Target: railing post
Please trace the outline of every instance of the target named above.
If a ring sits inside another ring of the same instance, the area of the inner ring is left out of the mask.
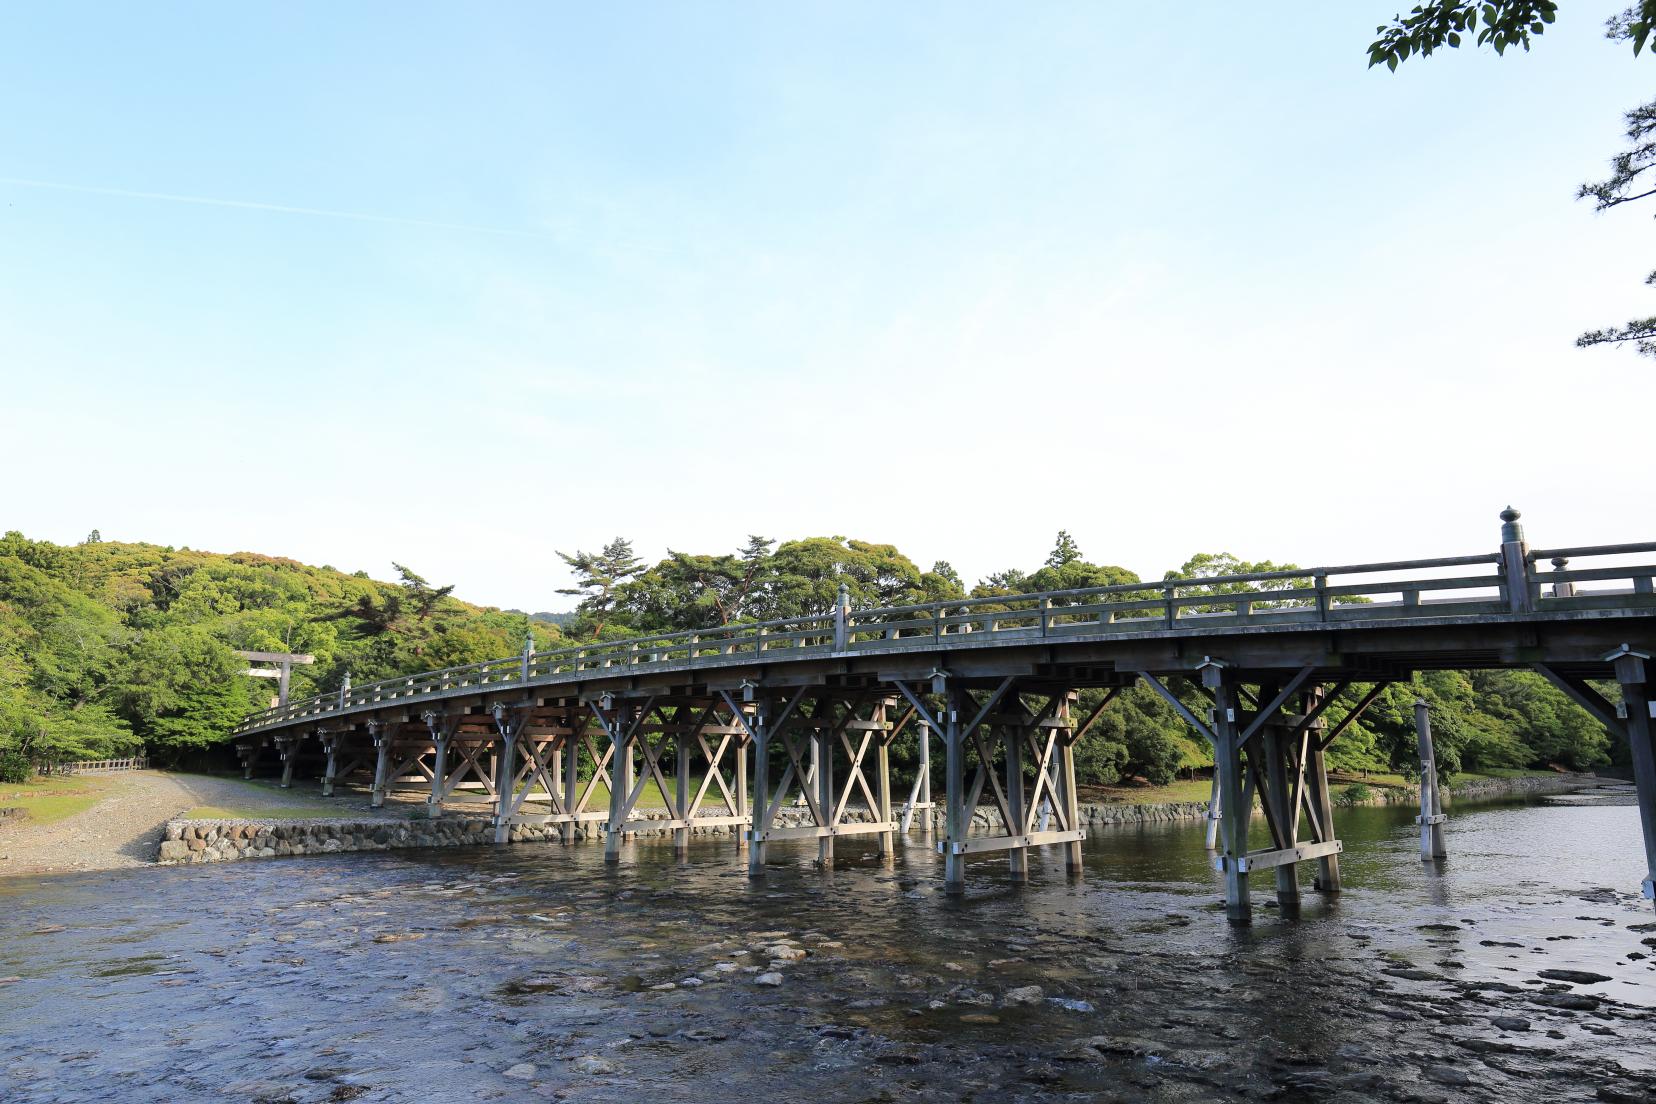
[[[849,636],[850,602],[849,586],[842,582],[839,587],[834,612],[834,651],[844,651],[848,646]]]
[[[1558,581],[1554,583],[1553,597],[1559,598],[1574,597],[1574,582],[1566,581]],[[1564,572],[1568,566],[1568,560],[1562,556],[1552,558],[1551,564],[1556,572]]]
[[[348,670],[344,674],[341,686],[339,691],[338,708],[343,710],[347,705],[351,690],[351,677]]]
[[[1318,574],[1313,577],[1315,592],[1315,601],[1319,620],[1328,620],[1330,607],[1330,600],[1327,590],[1328,583],[1326,574]]]
[[[1534,611],[1528,561],[1528,549],[1520,521],[1521,513],[1509,506],[1499,514],[1503,522],[1501,548],[1503,577],[1509,608],[1512,613],[1529,613]]]
[[[1165,623],[1168,628],[1174,628],[1178,615],[1175,600],[1177,596],[1177,588],[1171,584],[1163,587],[1164,592],[1165,612]]]
[[[526,640],[521,660],[521,679],[525,684],[530,680],[534,650],[533,645],[533,637],[532,632]]]

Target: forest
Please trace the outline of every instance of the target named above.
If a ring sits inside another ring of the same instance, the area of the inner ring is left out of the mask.
[[[1042,561],[993,573],[970,588],[946,561],[923,570],[893,545],[828,536],[778,542],[756,536],[725,554],[670,553],[652,566],[636,555],[630,542],[618,537],[596,552],[558,553],[574,575],[568,613],[530,613],[469,605],[405,565],[393,564],[394,582],[256,553],[219,554],[150,544],[103,541],[96,532],[77,545],[60,545],[9,532],[0,541],[0,759],[41,761],[122,756],[143,750],[161,763],[229,761],[227,734],[238,718],[268,704],[275,684],[246,676],[237,650],[302,652],[316,656],[314,665],[294,668],[292,695],[301,697],[336,688],[348,672],[355,683],[513,655],[531,635],[536,649],[728,623],[802,616],[830,609],[843,583],[855,608],[1143,582],[1126,568],[1089,561],[1065,531]],[[1625,754],[1599,725],[1538,675],[1522,671],[1433,672],[1390,689],[1330,747],[1330,767],[1348,771],[1412,771],[1416,762],[1412,703],[1418,695],[1431,704],[1440,767],[1446,772],[1517,768],[1591,769],[1618,763]],[[1082,783],[1165,782],[1212,765],[1207,747],[1158,696],[1140,686],[1126,693],[1076,749]],[[1195,580],[1234,573],[1295,569],[1293,565],[1202,552],[1163,576]],[[916,754],[912,738],[893,745],[893,765],[901,773]]]

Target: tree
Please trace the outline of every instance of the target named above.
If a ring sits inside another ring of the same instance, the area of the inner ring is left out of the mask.
[[[1491,45],[1499,55],[1514,44],[1529,50],[1532,36],[1540,36],[1556,18],[1557,0],[1435,0],[1414,7],[1408,16],[1396,15],[1392,24],[1375,28],[1380,37],[1369,46],[1369,67],[1383,63],[1392,71],[1412,54],[1428,56],[1440,47],[1460,48],[1466,34],[1476,33],[1476,45]],[[1656,103],[1656,99],[1625,113],[1629,148],[1611,159],[1611,175],[1603,181],[1582,184],[1576,198],[1594,200],[1597,213],[1656,194],[1656,188],[1644,188],[1640,177],[1656,163]],[[1576,341],[1577,348],[1632,343],[1639,354],[1656,357],[1656,315],[1580,334]],[[1606,38],[1630,42],[1635,57],[1642,52],[1656,24],[1656,0],[1642,0],[1607,19]],[[1647,276],[1645,283],[1656,287],[1656,271]]]
[[[1055,545],[1045,562],[1047,567],[1060,568],[1082,559],[1082,554],[1078,546],[1067,530],[1060,529],[1057,534]]]
[[[596,553],[578,551],[572,555],[561,552],[556,553],[576,575],[576,585],[559,589],[558,593],[581,596],[578,610],[596,622],[590,634],[595,638],[602,633],[609,615],[615,608],[618,588],[643,569],[643,561],[635,555],[631,542],[618,536]]]
[[[423,622],[429,619],[439,608],[444,599],[450,596],[454,588],[453,584],[440,587],[432,587],[425,578],[400,564],[393,563],[393,568],[398,572],[402,589],[417,621]]]

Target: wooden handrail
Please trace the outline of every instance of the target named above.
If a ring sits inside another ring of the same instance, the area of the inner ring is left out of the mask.
[[[933,638],[943,647],[973,647],[985,632],[1072,636],[1079,628],[1142,633],[1144,623],[1160,621],[1175,631],[1183,623],[1274,616],[1346,622],[1363,619],[1367,610],[1378,620],[1427,609],[1440,613],[1459,604],[1481,607],[1506,599],[1501,553],[1364,564],[1299,568],[1198,578],[1176,578],[1026,594],[999,595],[849,611],[843,619],[833,612],[757,622],[747,622],[534,652],[385,680],[298,701],[248,716],[232,731],[238,735],[280,722],[469,686],[524,681],[576,681],[588,671],[745,662],[777,652],[834,649],[836,639],[845,650],[866,651],[886,645],[911,647],[918,638]],[[1542,581],[1626,579],[1647,588],[1656,565],[1547,572],[1526,571],[1532,587]],[[1338,582],[1329,578],[1472,566],[1494,565],[1489,574]],[[1526,557],[1618,555],[1656,550],[1656,542],[1530,551]],[[1483,595],[1422,600],[1423,592],[1488,591]],[[1401,602],[1358,602],[1353,599],[1369,595],[1399,594]],[[1288,581],[1299,585],[1257,590],[1253,584]],[[1570,598],[1545,597],[1550,607]]]

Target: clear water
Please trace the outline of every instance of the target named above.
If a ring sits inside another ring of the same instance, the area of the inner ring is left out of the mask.
[[[22,979],[0,987],[0,1101],[739,1101],[1373,1100],[1646,1099],[1656,1094],[1656,913],[1635,895],[1644,861],[1630,792],[1600,792],[1455,807],[1449,826],[1449,862],[1422,865],[1408,808],[1339,810],[1346,893],[1330,901],[1306,889],[1300,918],[1284,921],[1271,907],[1271,875],[1255,875],[1256,924],[1242,931],[1227,926],[1197,822],[1094,832],[1083,879],[1067,880],[1056,848],[1034,857],[1028,886],[1007,883],[1003,858],[974,862],[964,901],[942,895],[940,862],[919,835],[885,868],[869,844],[841,840],[836,870],[813,870],[807,848],[772,847],[773,868],[753,883],[733,841],[699,838],[682,865],[665,841],[639,840],[610,871],[597,844],[342,855],[89,875],[0,879],[0,975]],[[1549,982],[1540,969],[1588,970],[1611,981]],[[773,967],[772,947],[787,939],[807,954]]]

